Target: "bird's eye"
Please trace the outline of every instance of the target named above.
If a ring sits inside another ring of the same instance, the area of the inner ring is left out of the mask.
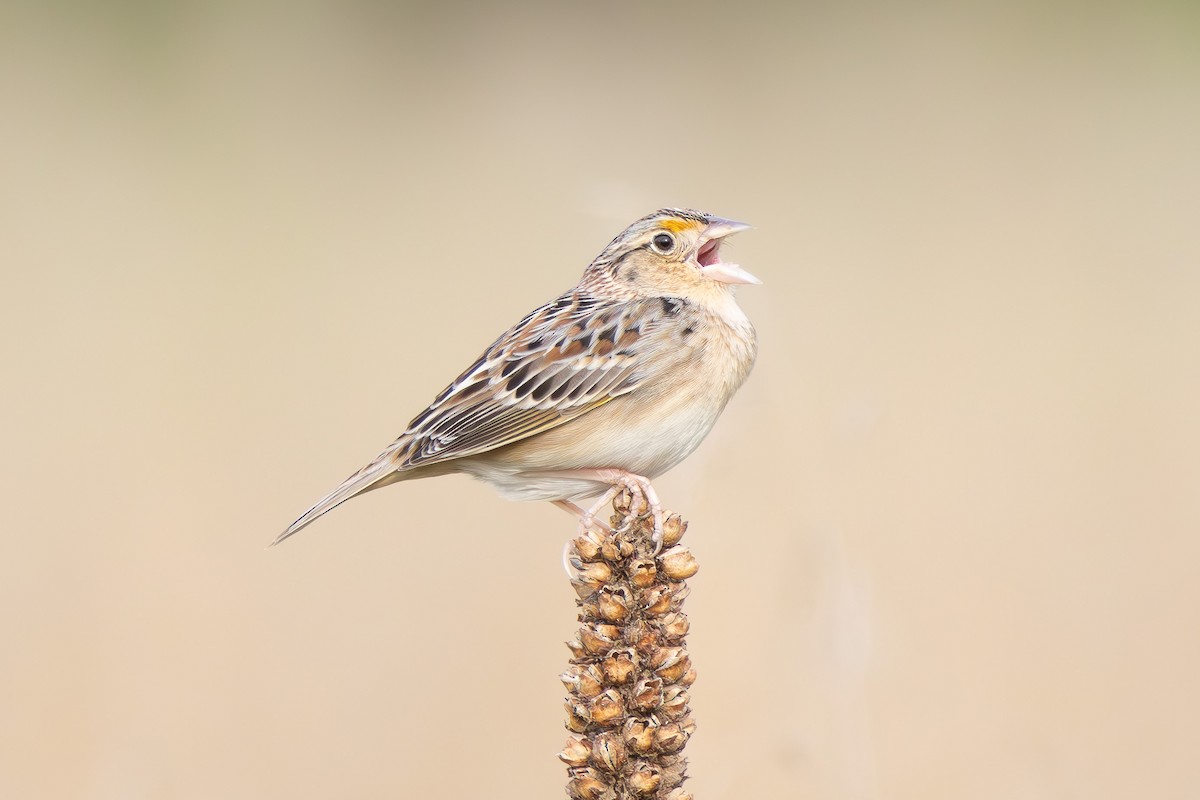
[[[660,233],[654,237],[652,241],[654,248],[663,253],[669,252],[674,245],[674,241],[673,237],[665,233]]]

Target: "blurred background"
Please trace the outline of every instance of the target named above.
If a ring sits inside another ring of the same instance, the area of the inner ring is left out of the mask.
[[[548,504],[509,504],[465,477],[401,484],[351,502],[278,549],[263,547],[310,504],[375,454],[502,330],[576,281],[585,264],[628,222],[663,205],[694,206],[756,225],[726,251],[765,281],[738,296],[761,334],[757,370],[697,454],[655,484],[667,505],[690,519],[689,542],[702,564],[688,605],[697,668],[691,790],[700,798],[1182,798],[1200,795],[1200,581],[1200,16],[1194,3],[624,3],[128,2],[8,2],[0,13],[0,274],[5,512],[0,563],[0,796],[50,798],[561,797],[562,685],[576,609],[558,557],[575,523]]]

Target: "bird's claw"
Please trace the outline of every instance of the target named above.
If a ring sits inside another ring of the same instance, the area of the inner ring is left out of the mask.
[[[656,493],[648,479],[633,475],[623,475],[591,511],[610,502],[623,490],[630,492],[630,513],[620,531],[628,530],[633,524],[635,519],[647,511],[651,512],[653,524],[652,540],[654,545],[653,555],[657,555],[662,549],[663,541],[664,511]],[[641,510],[638,506],[643,506],[645,510]]]

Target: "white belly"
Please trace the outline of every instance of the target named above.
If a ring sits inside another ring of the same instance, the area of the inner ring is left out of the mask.
[[[462,470],[490,483],[505,497],[516,500],[576,500],[602,493],[609,486],[603,482],[543,474],[554,471],[617,468],[652,479],[664,473],[692,453],[714,425],[723,404],[698,402],[691,396],[686,404],[679,401],[625,402],[619,398],[594,411],[563,426],[523,442],[461,463]]]

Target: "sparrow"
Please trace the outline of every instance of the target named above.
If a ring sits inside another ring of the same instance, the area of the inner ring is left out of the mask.
[[[663,508],[650,482],[694,452],[751,370],[758,350],[755,329],[735,301],[733,286],[762,282],[738,265],[721,261],[720,248],[726,238],[751,226],[690,209],[663,208],[636,221],[614,238],[587,267],[575,288],[538,307],[497,338],[476,361],[438,395],[381,454],[317,502],[273,541],[278,544],[353,496],[397,482],[462,472],[487,482],[508,500],[548,500],[579,517],[581,531],[596,523],[594,516],[624,488],[641,496],[653,517],[655,543],[662,543]],[[574,501],[597,496],[601,497],[585,511]]]

